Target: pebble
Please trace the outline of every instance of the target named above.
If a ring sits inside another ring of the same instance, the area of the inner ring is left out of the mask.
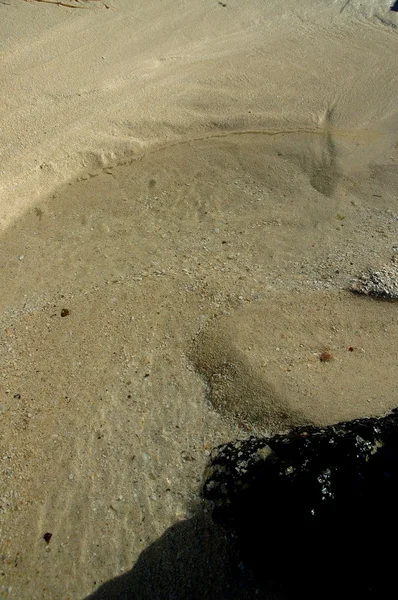
[[[150,457],[147,453],[143,452],[142,454],[142,458],[144,463],[148,463],[150,461]]]
[[[129,507],[126,503],[118,501],[114,501],[116,502],[112,502],[110,506],[116,513],[121,514],[127,514],[129,511]]]

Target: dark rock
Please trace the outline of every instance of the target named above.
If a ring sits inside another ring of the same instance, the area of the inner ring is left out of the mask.
[[[238,547],[243,563],[253,571],[255,577],[266,586],[282,593],[289,599],[374,598],[379,599],[398,597],[398,587],[396,577],[398,526],[398,408],[388,416],[378,419],[361,419],[324,428],[309,427],[297,428],[287,435],[279,435],[269,438],[255,438],[229,443],[215,450],[206,473],[203,496],[212,503],[213,519],[226,529]]]

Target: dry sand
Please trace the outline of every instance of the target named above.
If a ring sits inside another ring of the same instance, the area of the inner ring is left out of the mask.
[[[0,445],[1,598],[58,600],[92,598],[225,599],[254,597],[243,575],[232,569],[224,536],[199,509],[198,495],[203,469],[213,446],[233,438],[284,430],[298,423],[324,424],[366,415],[381,415],[397,405],[397,305],[348,293],[349,282],[367,269],[387,266],[398,249],[397,92],[398,19],[387,1],[305,0],[279,2],[114,0],[80,2],[76,8],[19,0],[0,1],[1,113],[0,117],[1,295]]]

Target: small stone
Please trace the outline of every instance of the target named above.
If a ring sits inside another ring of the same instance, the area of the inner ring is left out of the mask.
[[[52,537],[52,533],[48,532],[47,532],[43,535],[43,538],[46,542],[48,545]]]
[[[119,514],[127,514],[129,511],[129,507],[126,503],[118,501],[114,502],[112,502],[111,505],[112,510]]]
[[[19,255],[18,257],[19,261],[22,261],[24,259],[24,255]]]
[[[142,459],[144,463],[148,463],[150,461],[150,457],[147,453],[143,452],[141,456],[142,456]]]

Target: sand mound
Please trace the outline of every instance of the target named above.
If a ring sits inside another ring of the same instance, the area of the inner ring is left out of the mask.
[[[300,410],[292,408],[289,398],[281,393],[279,381],[274,377],[272,382],[268,380],[266,374],[253,363],[251,352],[247,353],[247,346],[241,344],[242,330],[251,328],[251,320],[243,320],[238,323],[223,319],[200,335],[190,356],[196,370],[204,377],[208,389],[207,396],[213,407],[225,416],[231,417],[247,427],[252,428],[256,427],[268,431],[277,431],[306,422]]]
[[[192,356],[198,371],[204,375],[209,385],[209,400],[220,411],[269,430],[281,429],[286,424],[294,424],[298,421],[323,425],[365,416],[381,416],[396,406],[396,386],[391,374],[394,370],[397,358],[398,325],[396,319],[396,307],[393,303],[383,304],[345,294],[311,292],[296,294],[271,294],[266,300],[238,310],[230,316],[217,319],[200,335]]]
[[[342,166],[354,171],[387,154],[396,140],[396,39],[397,13],[390,11],[391,0],[305,0],[269,2],[254,0],[249,4],[200,0],[192,4],[179,0],[163,0],[161,10],[157,1],[135,2],[124,0],[85,2],[83,10],[24,0],[0,3],[1,57],[2,72],[0,130],[1,173],[0,184],[1,203],[0,226],[6,226],[41,198],[78,173],[106,166],[161,145],[233,131],[263,131],[274,137],[281,133],[306,132],[313,137],[317,160],[296,148],[298,160],[306,162],[314,186],[329,195],[336,186]],[[342,139],[336,144],[335,131]]]

